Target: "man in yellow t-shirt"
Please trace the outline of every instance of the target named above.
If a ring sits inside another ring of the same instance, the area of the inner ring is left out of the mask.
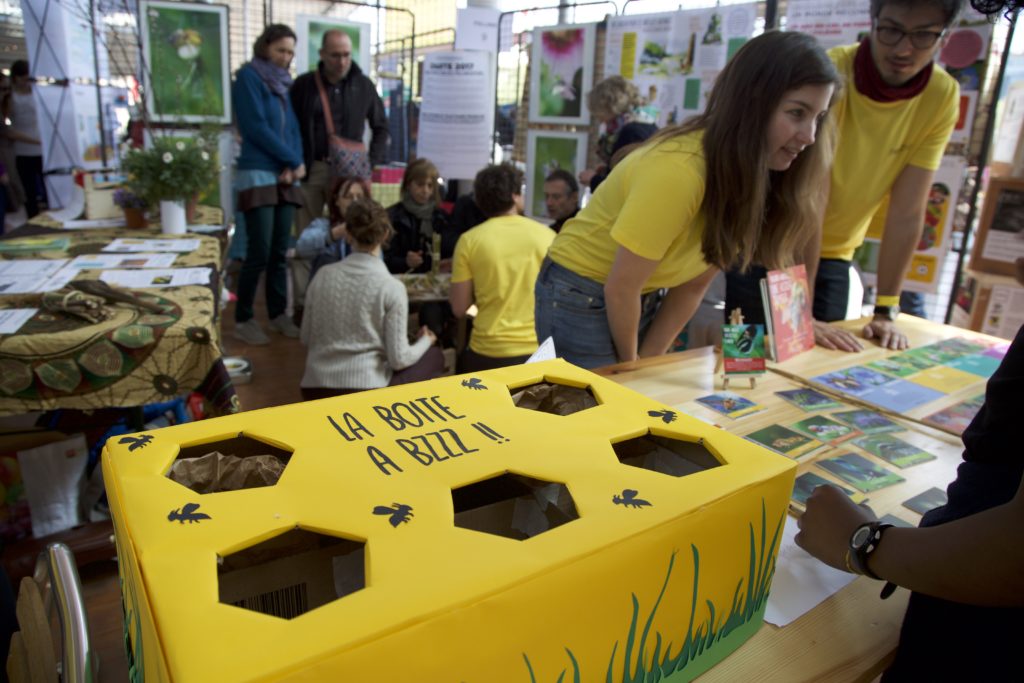
[[[534,284],[542,262],[555,234],[550,228],[520,215],[523,208],[522,186],[524,181],[523,173],[509,164],[489,166],[478,173],[474,182],[475,202],[489,219],[461,236],[455,248],[449,301],[456,317],[463,317],[474,302],[478,309],[469,345],[459,358],[459,372],[471,372],[523,363],[538,347],[534,324]]]
[[[844,318],[849,289],[849,265],[855,249],[862,243],[873,216],[888,195],[890,199],[880,251],[878,274],[878,295],[873,320],[862,330],[865,338],[877,340],[884,348],[905,349],[908,341],[895,325],[902,283],[921,233],[928,194],[950,135],[959,117],[959,89],[953,77],[934,66],[934,58],[946,41],[948,28],[961,12],[964,0],[919,0],[910,3],[871,0],[872,32],[860,45],[833,48],[829,54],[849,84],[834,109],[840,133],[820,246],[820,261],[809,257],[809,277],[815,277],[815,319],[822,322]],[[815,327],[817,341],[825,347],[854,351],[862,348],[854,335],[818,321]]]

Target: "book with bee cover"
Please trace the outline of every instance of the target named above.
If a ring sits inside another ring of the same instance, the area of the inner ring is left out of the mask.
[[[726,375],[747,375],[762,374],[766,371],[764,326],[759,324],[731,324],[723,326],[723,351],[724,371]]]
[[[815,342],[814,337],[812,305],[805,267],[801,264],[782,270],[769,271],[763,283],[763,287],[766,291],[766,318],[770,319],[769,327],[772,331],[772,341],[773,357],[776,362],[782,362],[814,347]]]

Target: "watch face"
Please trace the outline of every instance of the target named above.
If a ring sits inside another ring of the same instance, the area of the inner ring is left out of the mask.
[[[868,525],[865,525],[858,528],[851,537],[850,544],[852,548],[857,549],[863,547],[873,533],[873,529]]]

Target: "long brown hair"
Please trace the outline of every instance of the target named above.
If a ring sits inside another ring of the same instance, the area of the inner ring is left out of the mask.
[[[769,31],[749,41],[736,53],[715,81],[704,112],[680,125],[662,129],[647,142],[653,144],[703,129],[703,148],[706,166],[706,185],[702,205],[705,221],[701,245],[705,261],[725,270],[734,267],[745,269],[755,262],[770,268],[788,267],[818,226],[834,139],[828,116],[820,125],[816,143],[804,150],[786,171],[772,172],[768,168],[767,131],[784,93],[809,85],[834,85],[838,91],[842,81],[830,59],[812,36],[796,32]]]

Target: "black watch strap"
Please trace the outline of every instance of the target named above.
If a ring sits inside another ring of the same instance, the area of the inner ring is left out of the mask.
[[[860,525],[853,533],[850,540],[850,566],[856,573],[864,575],[876,580],[884,580],[869,569],[868,562],[871,555],[877,548],[886,529],[890,528],[894,525],[875,521]]]

